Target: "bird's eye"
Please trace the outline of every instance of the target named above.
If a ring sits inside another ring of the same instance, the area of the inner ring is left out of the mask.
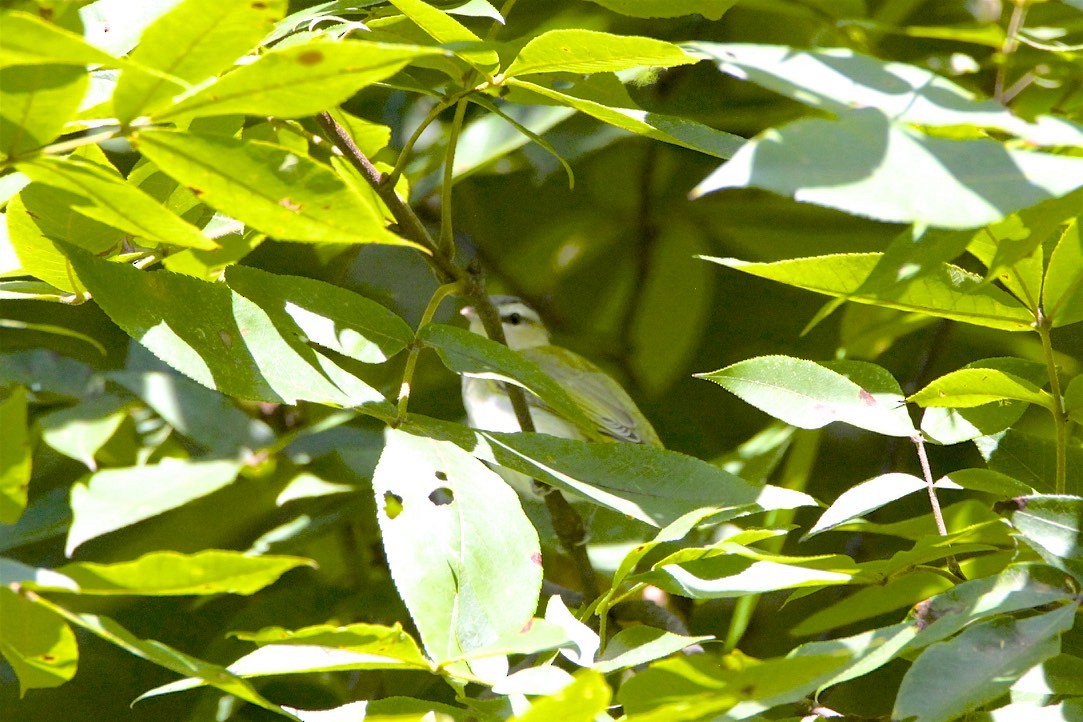
[[[507,322],[513,325],[519,325],[522,320],[522,315],[516,312],[509,314],[506,318]]]

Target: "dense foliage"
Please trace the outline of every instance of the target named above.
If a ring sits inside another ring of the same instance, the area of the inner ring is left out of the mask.
[[[8,0],[0,14],[0,647],[0,707],[6,720],[93,720],[776,720],[841,714],[883,720],[1083,720],[1083,236],[1083,2],[1075,0],[527,0],[300,2],[281,0]],[[464,425],[458,373],[486,374],[532,393],[586,431],[591,426],[573,397],[528,359],[464,328],[456,309],[471,302],[499,338],[485,292],[517,294],[539,309],[561,343],[605,366],[633,395],[668,447],[477,431]],[[537,494],[515,492],[493,466],[537,478]]]

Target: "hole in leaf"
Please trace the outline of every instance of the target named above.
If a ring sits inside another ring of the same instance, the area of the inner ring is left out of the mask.
[[[385,513],[389,519],[395,519],[403,510],[403,501],[401,497],[389,491],[384,493],[384,509]]]
[[[439,487],[432,492],[428,498],[435,506],[450,505],[454,500],[454,496],[452,490],[446,487]]]

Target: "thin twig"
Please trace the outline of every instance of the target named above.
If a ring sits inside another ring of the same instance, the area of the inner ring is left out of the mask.
[[[915,445],[925,480],[934,518],[938,532],[941,537],[947,537],[948,533],[936,491],[930,464],[926,452],[923,438],[920,432],[915,432],[912,438]],[[956,559],[952,554],[946,560],[950,571],[961,579],[965,579]]]
[[[1064,404],[1059,376],[1056,366],[1051,336],[1052,323],[1039,304],[1037,308],[1037,317],[1034,325],[1040,336],[1050,384],[1050,393],[1054,404],[1050,410],[1053,415],[1056,435],[1056,472],[1054,489],[1056,494],[1065,494],[1067,490],[1067,457],[1068,435],[1068,419]]]

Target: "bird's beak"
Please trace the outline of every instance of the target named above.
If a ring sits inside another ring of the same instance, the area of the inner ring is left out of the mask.
[[[466,306],[459,310],[459,314],[468,319],[472,319],[476,317],[476,312],[473,306]]]

